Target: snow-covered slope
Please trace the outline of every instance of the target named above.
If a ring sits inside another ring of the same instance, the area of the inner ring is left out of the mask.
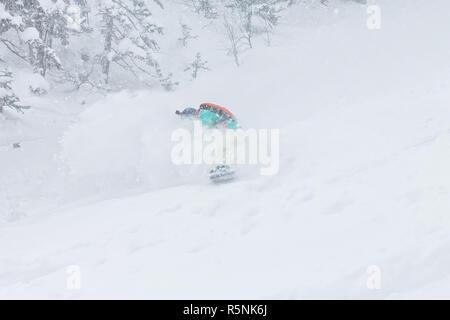
[[[58,198],[62,205],[54,210],[36,208],[32,216],[2,226],[0,234],[0,298],[7,298],[276,298],[450,298],[450,169],[450,110],[450,45],[443,40],[450,25],[447,18],[450,4],[445,1],[380,1],[382,12],[382,30],[367,30],[365,6],[352,4],[339,11],[291,11],[270,48],[260,47],[246,53],[241,68],[234,68],[231,62],[203,76],[196,82],[173,93],[122,92],[92,104],[61,137],[61,150],[54,161],[62,172],[68,172]],[[250,173],[230,184],[210,185],[199,168],[177,167],[170,162],[171,131],[183,125],[172,115],[175,108],[198,105],[202,101],[218,102],[230,108],[247,128],[280,128],[280,173],[267,178]],[[81,290],[67,290],[67,266],[79,265],[81,273]],[[368,290],[369,266],[375,266],[381,273],[380,290]]]

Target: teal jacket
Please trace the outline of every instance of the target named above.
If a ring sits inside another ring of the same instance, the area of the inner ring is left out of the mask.
[[[209,110],[204,110],[200,109],[198,113],[198,117],[201,121],[203,126],[210,128],[224,128],[231,129],[235,130],[240,128],[240,126],[236,120],[226,117],[224,117],[216,113]]]

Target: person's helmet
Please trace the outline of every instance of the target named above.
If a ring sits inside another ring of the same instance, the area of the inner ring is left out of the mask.
[[[186,108],[181,112],[177,110],[176,113],[178,115],[184,117],[192,117],[196,116],[197,110],[194,108]]]

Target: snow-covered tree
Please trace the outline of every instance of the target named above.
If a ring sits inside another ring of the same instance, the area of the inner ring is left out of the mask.
[[[67,4],[66,13],[67,17],[68,27],[71,31],[78,32],[88,32],[93,31],[89,24],[90,20],[89,13],[90,15],[90,8],[87,0],[64,0]]]
[[[68,82],[72,84],[77,91],[83,87],[99,89],[105,89],[102,82],[100,78],[100,74],[97,67],[99,66],[100,62],[97,56],[92,57],[89,53],[83,50],[80,54],[80,60],[74,60],[73,62],[74,64],[72,68],[66,68],[64,72],[58,78],[63,82]]]
[[[193,8],[195,12],[204,16],[205,18],[210,19],[216,19],[219,15],[218,9],[220,2],[221,1],[213,0],[188,0],[188,4],[190,4]]]
[[[110,79],[111,65],[114,64],[138,77],[145,75],[152,77],[161,77],[161,72],[158,63],[154,57],[154,53],[158,51],[159,47],[154,35],[162,34],[163,29],[153,21],[149,3],[148,1],[138,0],[103,0],[98,3],[99,7],[99,11],[102,17],[102,24],[101,28],[103,37],[104,49],[101,55],[102,67],[102,72],[104,76],[104,80],[107,84]],[[162,9],[164,8],[159,1],[153,1]]]
[[[54,81],[73,83],[76,89],[86,85],[96,88],[109,89],[115,88],[127,73],[135,76],[138,81],[152,85],[159,82],[166,89],[173,89],[177,83],[159,61],[160,51],[159,43],[169,44],[169,49],[177,41],[184,46],[192,39],[199,38],[186,23],[181,23],[181,36],[170,39],[164,34],[158,18],[164,8],[162,0],[0,0],[0,59],[17,64],[17,57],[31,65],[34,71]],[[283,8],[296,2],[305,0],[180,0],[197,13],[208,19],[208,24],[213,24],[216,20],[225,26],[224,36],[229,40],[229,52],[239,66],[239,52],[254,47],[254,37],[265,35],[269,45],[272,31],[278,22],[280,14]],[[199,56],[200,60],[193,61],[189,67],[195,79],[198,71],[206,68]],[[181,19],[175,13],[173,19]],[[188,61],[180,61],[184,66]],[[172,11],[165,14],[172,15]]]
[[[9,70],[5,69],[0,69],[0,113],[3,113],[4,108],[8,107],[20,112],[23,112],[24,109],[28,109],[30,106],[21,105],[19,97],[14,92],[12,87],[13,75]]]
[[[64,46],[68,45],[69,32],[67,20],[67,16],[65,10],[67,3],[62,0],[24,0],[20,1],[12,0],[3,0],[3,8],[6,13],[15,18],[12,20],[8,18],[2,19],[3,29],[13,27],[21,37],[16,41],[9,39],[3,42],[11,52],[22,58],[26,58],[33,67],[35,71],[45,76],[49,69],[62,67],[61,63],[54,50],[54,42],[58,40]],[[23,42],[27,45],[27,51],[20,47]]]
[[[262,19],[263,23],[263,31],[266,36],[266,41],[269,46],[271,43],[271,35],[274,29],[278,24],[281,16],[281,12],[290,6],[294,4],[292,1],[280,0],[269,0],[264,3],[258,6],[256,13],[258,18]]]
[[[182,44],[184,48],[187,44],[188,40],[193,39],[197,39],[198,37],[199,36],[192,35],[191,32],[192,30],[187,24],[181,23],[182,33],[182,37],[181,37],[178,39]]]
[[[19,15],[15,15],[11,13],[11,7],[15,2],[9,0],[5,0],[5,2],[0,3],[0,43],[4,45],[6,49],[22,59],[26,60],[26,58],[20,47],[10,39],[5,35],[11,30],[19,30],[22,26],[22,19]]]
[[[200,53],[197,53],[195,59],[185,70],[186,71],[191,71],[191,75],[193,79],[196,79],[200,70],[209,70],[208,66],[207,68],[208,61],[203,60]]]
[[[253,48],[253,41],[255,37],[260,35],[265,34],[268,45],[270,45],[270,38],[274,28],[278,23],[281,11],[294,4],[291,0],[225,0],[223,4],[223,19],[225,30],[229,43],[229,48],[228,53],[234,57],[235,62],[239,67],[239,55],[242,50]]]
[[[237,26],[238,22],[235,15],[231,12],[232,13],[224,13],[223,18],[224,27],[225,29],[229,44],[228,53],[230,55],[232,55],[237,66],[240,66],[239,56],[242,46],[241,40],[242,38],[240,34],[240,30]]]
[[[36,37],[37,34],[30,37],[27,35],[25,39],[29,46],[30,61],[36,71],[45,76],[48,70],[54,68],[61,69],[62,65],[54,49],[54,41],[59,40],[64,47],[68,45],[69,32],[67,18],[65,11],[66,5],[63,0],[32,0],[26,2],[25,9],[28,14],[25,22],[28,27],[25,31],[33,32],[33,27],[38,33],[39,37]]]
[[[238,26],[241,32],[241,37],[247,44],[249,48],[253,48],[253,38],[257,35],[263,33],[270,34],[274,27],[278,22],[280,12],[292,3],[288,0],[227,0],[225,3],[225,7],[229,9],[230,14],[236,15],[237,17]]]
[[[168,91],[172,91],[176,87],[179,85],[179,82],[173,80],[173,74],[171,73],[166,74],[168,75],[164,75],[160,67],[157,64],[156,69],[156,73],[158,77],[160,85],[166,90]]]
[[[239,27],[241,30],[241,38],[245,40],[250,48],[254,47],[253,46],[252,41],[255,30],[253,23],[254,16],[255,12],[255,8],[256,4],[260,2],[260,0],[228,0],[226,3],[226,7],[230,9],[229,11],[231,15],[235,15],[238,19],[234,20],[239,23]]]

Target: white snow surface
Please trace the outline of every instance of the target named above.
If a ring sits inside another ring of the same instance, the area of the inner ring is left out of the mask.
[[[217,56],[211,58],[214,69],[172,93],[151,90],[125,91],[102,97],[29,97],[36,106],[24,115],[6,114],[6,121],[0,120],[0,299],[29,298],[249,299],[355,298],[364,299],[450,298],[450,61],[450,43],[444,40],[450,26],[448,0],[378,1],[382,11],[382,30],[371,31],[366,28],[366,6],[349,3],[338,11],[323,9],[309,10],[298,8],[285,17],[270,47],[258,46],[242,55],[242,66],[236,69],[231,58],[224,56],[221,44],[217,44]],[[210,185],[203,167],[175,166],[170,160],[172,130],[190,125],[175,118],[174,110],[197,105],[204,101],[216,102],[234,111],[245,128],[280,128],[280,172],[274,176],[260,176],[251,170],[242,170],[241,177],[228,184]],[[73,264],[81,268],[81,289],[69,290],[67,268]],[[380,269],[380,290],[370,290],[367,286],[369,265]],[[21,148],[12,148],[13,143],[21,141]]]

